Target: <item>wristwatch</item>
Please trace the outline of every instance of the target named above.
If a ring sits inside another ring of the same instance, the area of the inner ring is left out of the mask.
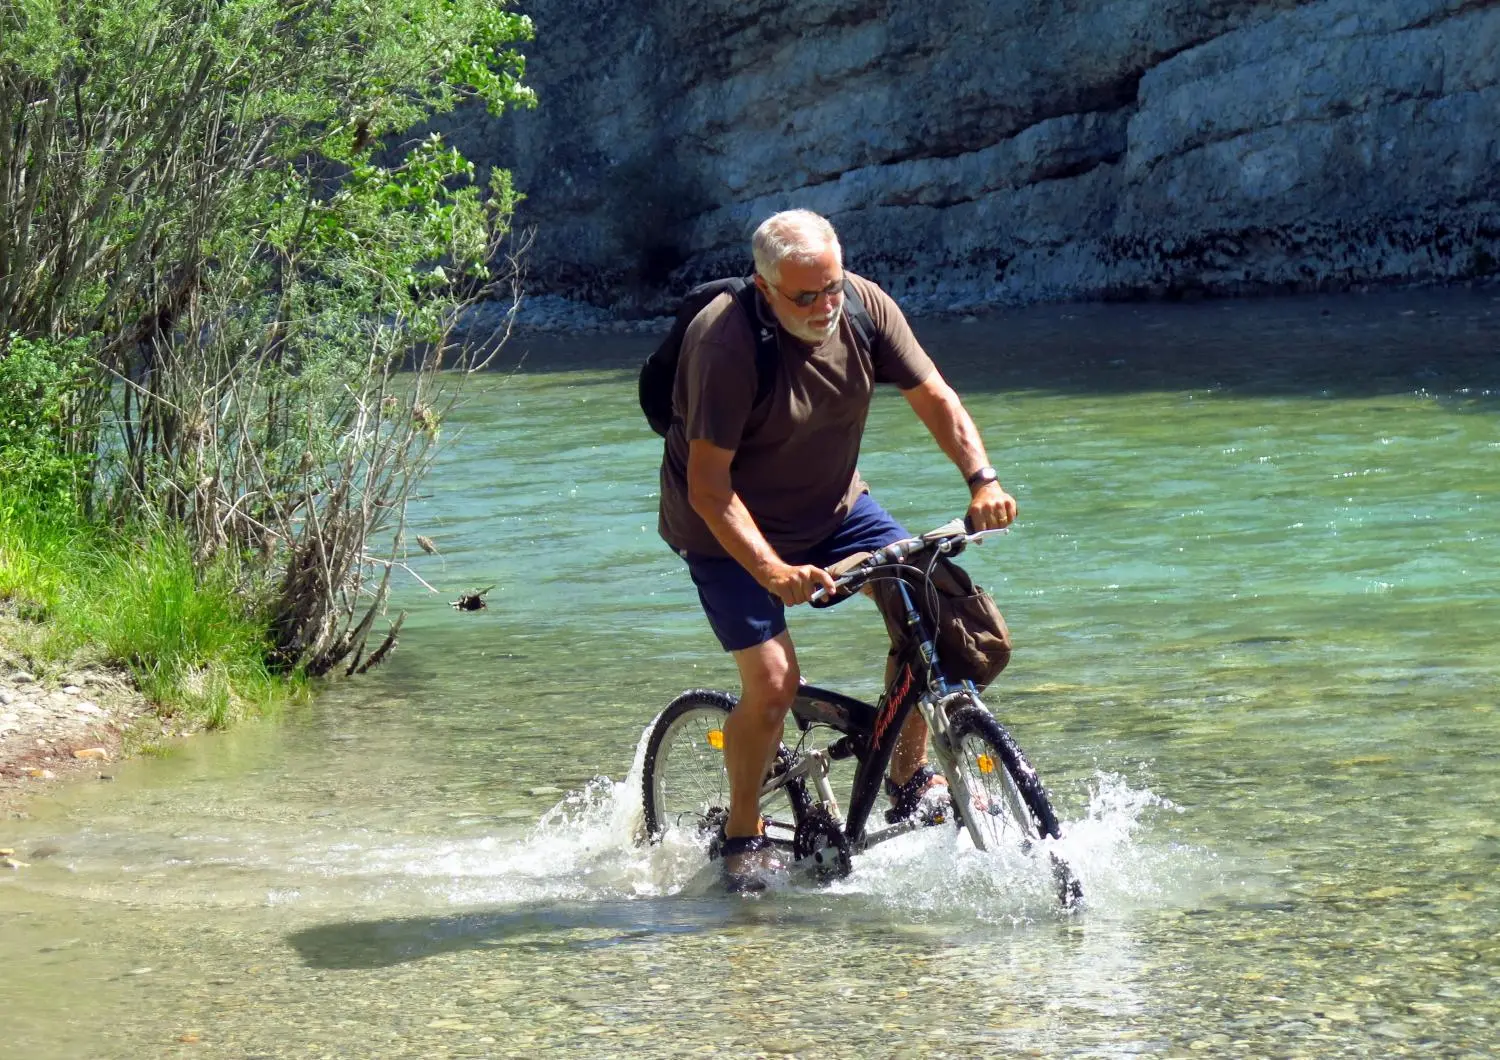
[[[983,466],[974,471],[966,480],[971,492],[986,484],[998,482],[998,474],[995,468],[991,466]]]

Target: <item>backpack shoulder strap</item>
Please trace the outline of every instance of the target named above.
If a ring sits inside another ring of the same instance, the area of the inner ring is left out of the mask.
[[[733,293],[747,319],[755,340],[755,360],[757,376],[757,386],[754,405],[761,405],[769,396],[775,382],[779,360],[779,351],[776,327],[767,325],[762,319],[758,307],[759,294],[752,277],[735,278],[738,286]]]
[[[747,282],[743,277],[711,280],[695,287],[686,293],[679,304],[672,327],[669,332],[642,365],[638,381],[639,404],[650,426],[657,434],[666,436],[672,421],[672,398],[676,371],[686,333],[693,320],[709,303],[726,291],[737,297]]]
[[[877,340],[877,332],[873,321],[856,289],[846,276],[844,283],[844,312],[861,343],[866,351],[873,353]]]

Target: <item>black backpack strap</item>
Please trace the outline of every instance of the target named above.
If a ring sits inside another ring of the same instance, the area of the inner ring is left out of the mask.
[[[638,380],[638,396],[641,409],[651,427],[657,434],[665,436],[670,428],[673,416],[672,401],[675,377],[686,332],[694,319],[710,302],[726,291],[738,299],[751,282],[741,276],[705,282],[688,291],[679,304],[673,325],[668,334],[642,365]]]
[[[753,407],[762,404],[770,395],[776,379],[780,359],[777,331],[775,324],[768,325],[762,318],[758,303],[760,297],[752,276],[738,279],[743,285],[732,291],[747,319],[754,337],[757,386]]]
[[[750,324],[755,340],[755,351],[757,375],[757,388],[754,405],[758,406],[769,397],[774,385],[780,362],[777,326],[763,320],[759,305],[759,293],[752,277],[736,278],[735,285],[731,290]],[[873,353],[878,337],[877,329],[861,298],[846,276],[844,283],[844,309],[858,340],[866,351]]]
[[[864,349],[873,355],[876,345],[878,334],[874,323],[854,286],[846,276],[844,283],[844,312]]]

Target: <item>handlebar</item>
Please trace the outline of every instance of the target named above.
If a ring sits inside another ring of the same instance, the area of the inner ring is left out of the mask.
[[[877,550],[835,579],[833,593],[820,587],[812,593],[809,602],[813,608],[831,607],[854,594],[881,568],[901,563],[933,550],[942,555],[957,555],[972,542],[978,542],[989,536],[1008,533],[1008,528],[971,532],[966,519],[956,519],[920,536],[894,542]]]

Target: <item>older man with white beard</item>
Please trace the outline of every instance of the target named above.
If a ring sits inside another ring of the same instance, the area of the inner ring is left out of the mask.
[[[762,833],[758,794],[799,684],[799,668],[783,610],[834,584],[825,568],[842,558],[910,536],[870,495],[855,466],[875,382],[895,384],[971,488],[968,516],[976,529],[1003,528],[1016,518],[1016,502],[999,484],[972,418],[915,338],[898,306],[876,284],[844,270],[838,237],[826,218],[795,209],[769,217],[751,237],[760,320],[751,322],[732,295],[723,293],[696,316],[685,334],[673,392],[673,415],[661,471],[660,534],[686,562],[712,629],[738,667],[743,692],[724,726],[724,751],[732,795],[721,853],[726,884],[733,890],[760,889],[780,864]],[[898,814],[915,812],[921,796],[946,783],[926,765],[927,728],[913,711],[898,741],[887,782]],[[779,357],[770,391],[757,400],[756,327],[775,327]],[[849,291],[862,302],[875,329],[868,349],[843,311]]]

